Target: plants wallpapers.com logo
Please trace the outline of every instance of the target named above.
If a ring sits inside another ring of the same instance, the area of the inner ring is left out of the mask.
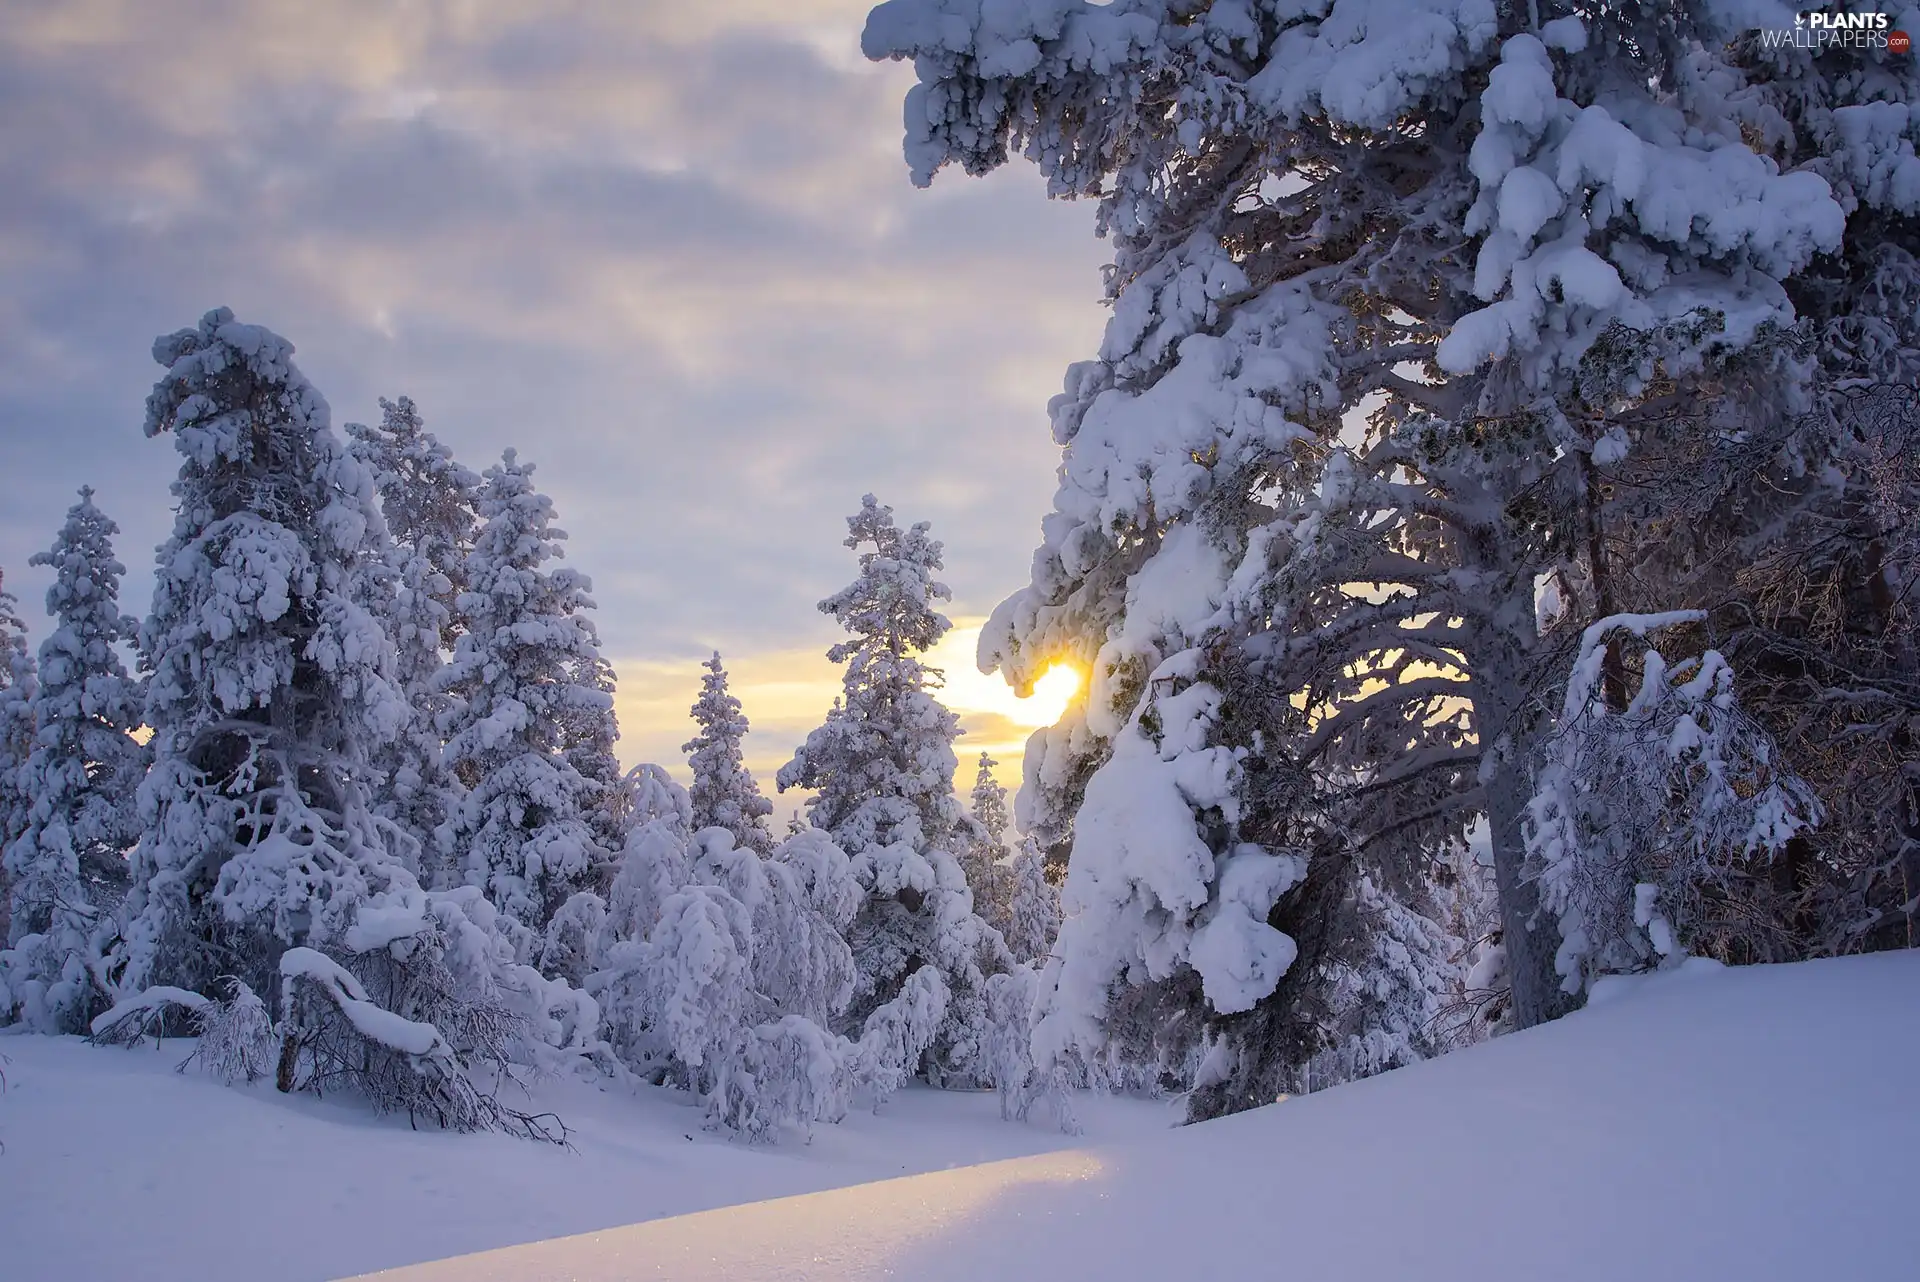
[[[1875,12],[1867,13],[1812,11],[1796,13],[1793,27],[1765,29],[1759,31],[1762,46],[1768,48],[1792,47],[1821,51],[1831,48],[1864,51],[1875,50],[1900,55],[1911,53],[1911,39],[1908,32],[1895,28],[1889,15]]]

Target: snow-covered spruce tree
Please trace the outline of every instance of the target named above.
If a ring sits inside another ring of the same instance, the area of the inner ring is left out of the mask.
[[[1484,815],[1501,901],[1515,1021],[1530,1025],[1561,1010],[1553,935],[1523,869],[1527,744],[1553,711],[1532,597],[1540,575],[1605,586],[1589,562],[1590,515],[1631,439],[1680,403],[1759,377],[1789,402],[1799,385],[1773,340],[1794,318],[1780,281],[1839,243],[1840,213],[1824,183],[1754,155],[1732,116],[1717,12],[1448,0],[1332,0],[1331,4],[1038,3],[981,9],[933,0],[893,0],[870,18],[864,47],[874,57],[914,57],[921,82],[907,103],[909,165],[922,183],[949,160],[982,173],[1024,148],[1058,195],[1099,197],[1101,230],[1115,239],[1114,314],[1098,361],[1076,366],[1052,408],[1062,481],[1030,587],[1004,604],[982,638],[982,660],[1022,684],[1065,656],[1092,671],[1084,714],[1029,758],[1061,805],[1078,793],[1064,925],[1035,1034],[1041,1056],[1104,1050],[1115,1029],[1185,1029],[1188,1058],[1217,1019],[1235,1066],[1219,1108],[1257,1101],[1339,1036],[1344,971],[1374,965],[1368,932],[1322,930],[1344,905],[1388,895],[1381,912],[1434,918],[1436,857]],[[1432,986],[1419,958],[1388,949],[1395,972],[1374,977],[1412,998]]]
[[[705,664],[700,693],[689,714],[700,730],[682,749],[688,756],[693,778],[690,791],[694,828],[721,827],[732,833],[736,845],[767,854],[775,844],[767,820],[773,805],[761,793],[743,759],[742,742],[750,727],[739,700],[728,691],[727,675],[717,651]]]
[[[1558,725],[1545,746],[1527,826],[1528,848],[1539,865],[1544,907],[1558,916],[1562,942],[1556,962],[1569,992],[1579,992],[1600,976],[1674,964],[1692,952],[1725,951],[1725,939],[1750,932],[1737,882],[1755,876],[1792,838],[1819,823],[1821,808],[1803,781],[1784,770],[1776,744],[1738,705],[1733,670],[1716,650],[1671,664],[1653,647],[1640,656],[1641,686],[1624,709],[1610,708],[1601,688],[1612,633],[1644,637],[1651,630],[1704,622],[1703,611],[1651,616],[1616,615],[1586,628]]]
[[[116,988],[130,995],[157,983],[209,993],[216,978],[230,973],[259,993],[275,988],[277,955],[286,945],[333,941],[349,927],[358,904],[386,887],[389,860],[380,826],[368,809],[366,746],[397,734],[407,718],[404,698],[392,680],[392,649],[367,607],[385,533],[369,477],[330,430],[326,403],[292,364],[290,343],[221,309],[208,313],[198,326],[155,341],[154,357],[167,370],[147,401],[146,434],[172,433],[181,456],[173,536],[159,548],[153,609],[140,634],[154,762],[140,793],[144,835],[134,856],[125,937],[116,954]]]
[[[562,719],[562,755],[588,787],[581,802],[583,816],[603,850],[617,849],[624,835],[623,816],[632,804],[625,792],[626,782],[617,755],[619,728],[613,704],[617,684],[615,669],[597,650],[590,662],[581,662],[574,671],[575,685],[598,692],[603,698],[575,703]]]
[[[969,811],[977,830],[963,844],[958,859],[973,896],[975,913],[1005,936],[1009,928],[1012,884],[1010,871],[1000,863],[1007,853],[1005,837],[1009,824],[1006,790],[991,773],[995,762],[987,752],[981,752]]]
[[[1061,924],[1059,890],[1046,876],[1044,855],[1036,838],[1027,838],[1009,869],[1012,886],[1008,908],[1008,924],[1005,935],[1009,948],[1017,959],[1027,962],[1041,962],[1048,956]]]
[[[373,763],[383,776],[375,789],[375,807],[413,840],[404,853],[416,874],[433,884],[453,884],[434,837],[458,788],[443,763],[439,724],[450,712],[451,697],[437,685],[444,654],[452,652],[464,630],[455,604],[466,583],[465,561],[477,531],[476,501],[481,479],[454,459],[451,450],[426,430],[414,403],[404,395],[393,402],[382,397],[380,425],[346,424],[350,452],[372,473],[389,533],[390,578],[383,584],[380,616],[397,654],[395,675],[413,711],[405,731],[391,741],[374,746]]]
[[[0,984],[11,990],[12,1001],[0,996],[0,1010],[12,1005],[18,1018],[39,1031],[80,1033],[107,1002],[100,971],[113,938],[113,914],[128,886],[128,853],[139,837],[135,796],[145,768],[145,750],[131,735],[141,723],[139,687],[128,675],[116,647],[137,637],[138,622],[120,612],[117,591],[124,568],[115,557],[111,539],[118,529],[83,488],[50,550],[32,558],[56,573],[46,601],[55,627],[39,649],[38,687],[29,705],[36,728],[30,752],[14,777],[26,810],[24,830],[5,850],[5,867],[12,884],[9,951],[0,954]]]
[[[827,651],[831,661],[845,664],[842,698],[778,774],[778,786],[814,789],[808,816],[850,855],[864,897],[848,933],[859,978],[842,1026],[853,1031],[870,1024],[888,1004],[907,995],[908,980],[924,967],[933,970],[950,999],[925,1071],[935,1083],[984,1080],[985,979],[1004,962],[1005,943],[972,911],[972,899],[954,851],[974,838],[973,825],[953,791],[958,720],[934,696],[942,677],[917,657],[949,630],[950,622],[933,607],[950,593],[934,576],[941,568],[941,547],[923,523],[901,530],[889,509],[868,495],[849,522],[847,545],[860,553],[857,581],[820,604],[853,635]]]
[[[37,684],[32,656],[27,643],[26,626],[17,614],[17,599],[4,588],[4,576],[0,573],[0,851],[4,851],[25,829],[29,804],[17,784],[20,770],[32,749],[33,727],[31,702]],[[9,909],[8,874],[0,864],[0,928],[6,928]]]
[[[458,701],[443,722],[448,764],[467,789],[439,833],[468,885],[479,887],[502,912],[528,929],[521,960],[531,960],[541,930],[575,890],[589,888],[606,853],[583,813],[598,798],[567,754],[588,719],[611,716],[611,697],[598,684],[598,636],[584,611],[592,607],[587,578],[569,569],[543,568],[561,552],[551,501],[532,487],[532,469],[508,450],[501,464],[488,469],[478,505],[482,524],[467,563],[470,584],[457,603],[468,628],[438,684]]]
[[[117,1002],[90,1025],[96,1038],[109,1041],[183,1008],[224,1044],[261,1033],[251,1002],[272,1003],[276,1084],[283,1090],[349,1087],[383,1107],[463,1129],[496,1125],[552,1135],[483,1090],[469,1074],[472,1064],[546,1066],[588,1052],[597,1015],[590,1000],[517,964],[494,910],[471,887],[430,896],[400,861],[370,803],[367,746],[399,733],[408,718],[389,643],[367,603],[376,597],[385,532],[371,477],[330,429],[327,404],[291,362],[291,344],[220,309],[154,345],[166,372],[148,399],[147,434],[172,433],[182,457],[174,534],[159,550],[153,611],[140,632],[154,760],[140,791],[144,833],[135,853],[120,939],[104,970]],[[264,1048],[248,1044],[237,1060],[256,1065]]]

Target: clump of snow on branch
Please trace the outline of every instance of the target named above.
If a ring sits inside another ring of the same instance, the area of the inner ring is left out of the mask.
[[[1577,19],[1561,19],[1548,32],[1509,36],[1479,98],[1483,127],[1473,143],[1468,163],[1480,192],[1464,223],[1468,234],[1481,237],[1472,291],[1490,305],[1461,317],[1435,353],[1440,367],[1457,374],[1512,353],[1528,369],[1538,348],[1548,371],[1577,362],[1596,336],[1615,323],[1646,331],[1702,310],[1720,313],[1727,343],[1744,344],[1763,322],[1790,323],[1793,310],[1776,282],[1839,245],[1845,218],[1827,183],[1811,172],[1781,173],[1775,163],[1744,145],[1732,121],[1717,136],[1701,126],[1709,114],[1697,103],[1690,129],[1668,107],[1622,95],[1584,106],[1560,95],[1549,40],[1573,54],[1585,51],[1587,34]],[[1689,86],[1702,99],[1723,88],[1709,78]]]

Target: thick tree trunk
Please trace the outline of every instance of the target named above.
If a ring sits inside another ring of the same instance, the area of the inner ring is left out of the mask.
[[[1517,635],[1514,624],[1475,629],[1473,651],[1467,657],[1474,676],[1474,713],[1482,756],[1480,770],[1499,907],[1514,1027],[1527,1029],[1567,1013],[1575,1004],[1561,988],[1554,961],[1560,943],[1557,923],[1540,910],[1538,884],[1527,874],[1523,820],[1532,789],[1526,761],[1531,747],[1526,702],[1532,684],[1530,667],[1539,657],[1529,653],[1533,619],[1531,599],[1507,601],[1507,617],[1524,621],[1526,636]],[[1509,574],[1510,581],[1531,587],[1530,576]]]
[[[1558,1017],[1572,1008],[1571,999],[1562,990],[1554,962],[1559,943],[1556,925],[1539,911],[1538,884],[1526,875],[1522,819],[1529,790],[1525,771],[1506,753],[1486,781],[1487,815],[1515,1028],[1528,1028]]]

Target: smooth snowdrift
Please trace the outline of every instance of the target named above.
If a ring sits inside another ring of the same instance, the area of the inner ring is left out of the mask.
[[[173,1072],[192,1043],[126,1050],[43,1036],[0,1036],[0,1277],[7,1282],[308,1282],[743,1202],[1054,1150],[1070,1142],[1042,1120],[1028,1126],[1002,1122],[992,1094],[907,1089],[877,1114],[856,1110],[845,1122],[766,1146],[733,1142],[701,1128],[702,1110],[684,1094],[645,1087],[636,1096],[563,1081],[538,1086],[532,1105],[556,1110],[574,1130],[574,1152],[502,1135],[409,1130],[405,1118],[375,1117],[357,1098],[278,1095],[268,1083],[231,1089],[196,1071]],[[1161,1131],[1175,1118],[1167,1106],[1091,1097],[1076,1104],[1090,1134],[1105,1139]]]
[[[1920,1060],[1920,951],[1727,972],[1698,964],[1656,978],[1601,986],[1595,1006],[1562,1022],[1405,1070],[1259,1111],[1118,1146],[1050,1154],[695,1215],[397,1270],[384,1282],[683,1282],[902,1279],[917,1282],[1124,1282],[1131,1279],[1354,1279],[1358,1282],[1602,1282],[1721,1279],[1755,1282],[1905,1276],[1912,1266],[1909,1226],[1919,1187],[1920,1116],[1912,1107],[1912,1066]]]

